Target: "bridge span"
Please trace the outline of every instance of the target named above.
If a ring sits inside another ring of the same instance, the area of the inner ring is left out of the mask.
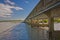
[[[60,31],[59,30],[58,31],[54,29],[54,23],[57,23],[57,20],[60,20],[60,0],[40,0],[40,2],[36,5],[36,7],[32,10],[32,12],[28,15],[28,17],[25,19],[25,21],[23,22],[27,23],[32,26],[31,28],[38,28],[38,29],[41,29],[40,31],[38,31],[39,32],[39,35],[38,35],[39,37],[38,37],[38,40],[42,39],[41,40],[60,40]],[[32,33],[31,32],[32,36],[31,37],[33,38],[31,40],[34,40],[34,39],[36,40],[35,37],[33,36],[33,30]],[[44,30],[44,31],[41,31],[41,30]],[[36,31],[34,31],[35,33]],[[37,35],[36,33],[35,35]],[[46,35],[43,35],[46,34]],[[45,31],[47,31],[45,32]],[[42,38],[42,37],[44,37]],[[39,39],[39,38],[41,38]],[[58,26],[57,26],[58,27]],[[33,37],[32,36],[33,36]]]

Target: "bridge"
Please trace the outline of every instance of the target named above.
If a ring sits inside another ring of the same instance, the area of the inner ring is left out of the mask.
[[[41,34],[42,33],[42,36],[40,35],[40,37],[37,37],[41,39],[41,37],[43,37],[42,39],[45,38],[47,36],[48,39],[45,40],[60,40],[59,36],[60,37],[60,31],[56,31],[54,30],[54,23],[55,23],[54,21],[56,21],[56,20],[60,19],[60,0],[40,0],[40,2],[35,7],[32,11],[24,21],[25,23],[28,23],[29,25],[31,25],[31,28],[38,28],[39,29],[39,28],[42,29],[39,31],[40,33],[39,34]],[[44,33],[42,33],[43,31],[41,31],[41,30],[47,30],[48,31],[48,33],[46,32],[46,33],[49,34],[44,36],[45,32]],[[34,38],[34,36],[32,37],[32,40],[35,40],[33,39]],[[32,33],[33,36],[33,33]],[[57,32],[59,32],[57,33]],[[39,36],[39,35],[38,35]]]

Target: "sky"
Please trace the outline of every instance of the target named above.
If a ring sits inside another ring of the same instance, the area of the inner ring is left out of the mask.
[[[40,0],[0,0],[0,20],[24,20],[30,13],[33,9],[38,3]]]

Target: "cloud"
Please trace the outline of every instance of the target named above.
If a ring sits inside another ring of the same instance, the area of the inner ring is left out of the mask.
[[[19,10],[23,10],[23,8],[17,6],[13,6],[13,4],[12,6],[8,4],[5,4],[1,3],[0,6],[0,17],[11,17],[12,13],[14,13],[12,9],[14,9],[18,11]],[[11,2],[8,0],[6,1],[12,4],[13,2]],[[14,4],[15,4],[16,3],[14,3]]]
[[[29,1],[25,1],[25,3],[29,3]]]
[[[13,5],[15,5],[15,3],[10,1],[11,0],[5,0],[5,3]]]

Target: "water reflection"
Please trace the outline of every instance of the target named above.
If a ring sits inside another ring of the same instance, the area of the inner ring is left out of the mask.
[[[8,24],[8,25],[6,25],[2,27],[8,26],[8,27],[0,29],[1,32],[0,32],[0,40],[29,40],[28,31],[27,30],[28,30],[27,25],[25,23],[9,23],[9,22],[0,23],[0,24],[5,24],[5,23]],[[1,31],[2,29],[5,29],[3,31]],[[0,25],[0,27],[3,25]],[[9,24],[8,23],[9,23]],[[9,26],[8,25],[9,25]],[[11,26],[11,27],[10,27]]]

